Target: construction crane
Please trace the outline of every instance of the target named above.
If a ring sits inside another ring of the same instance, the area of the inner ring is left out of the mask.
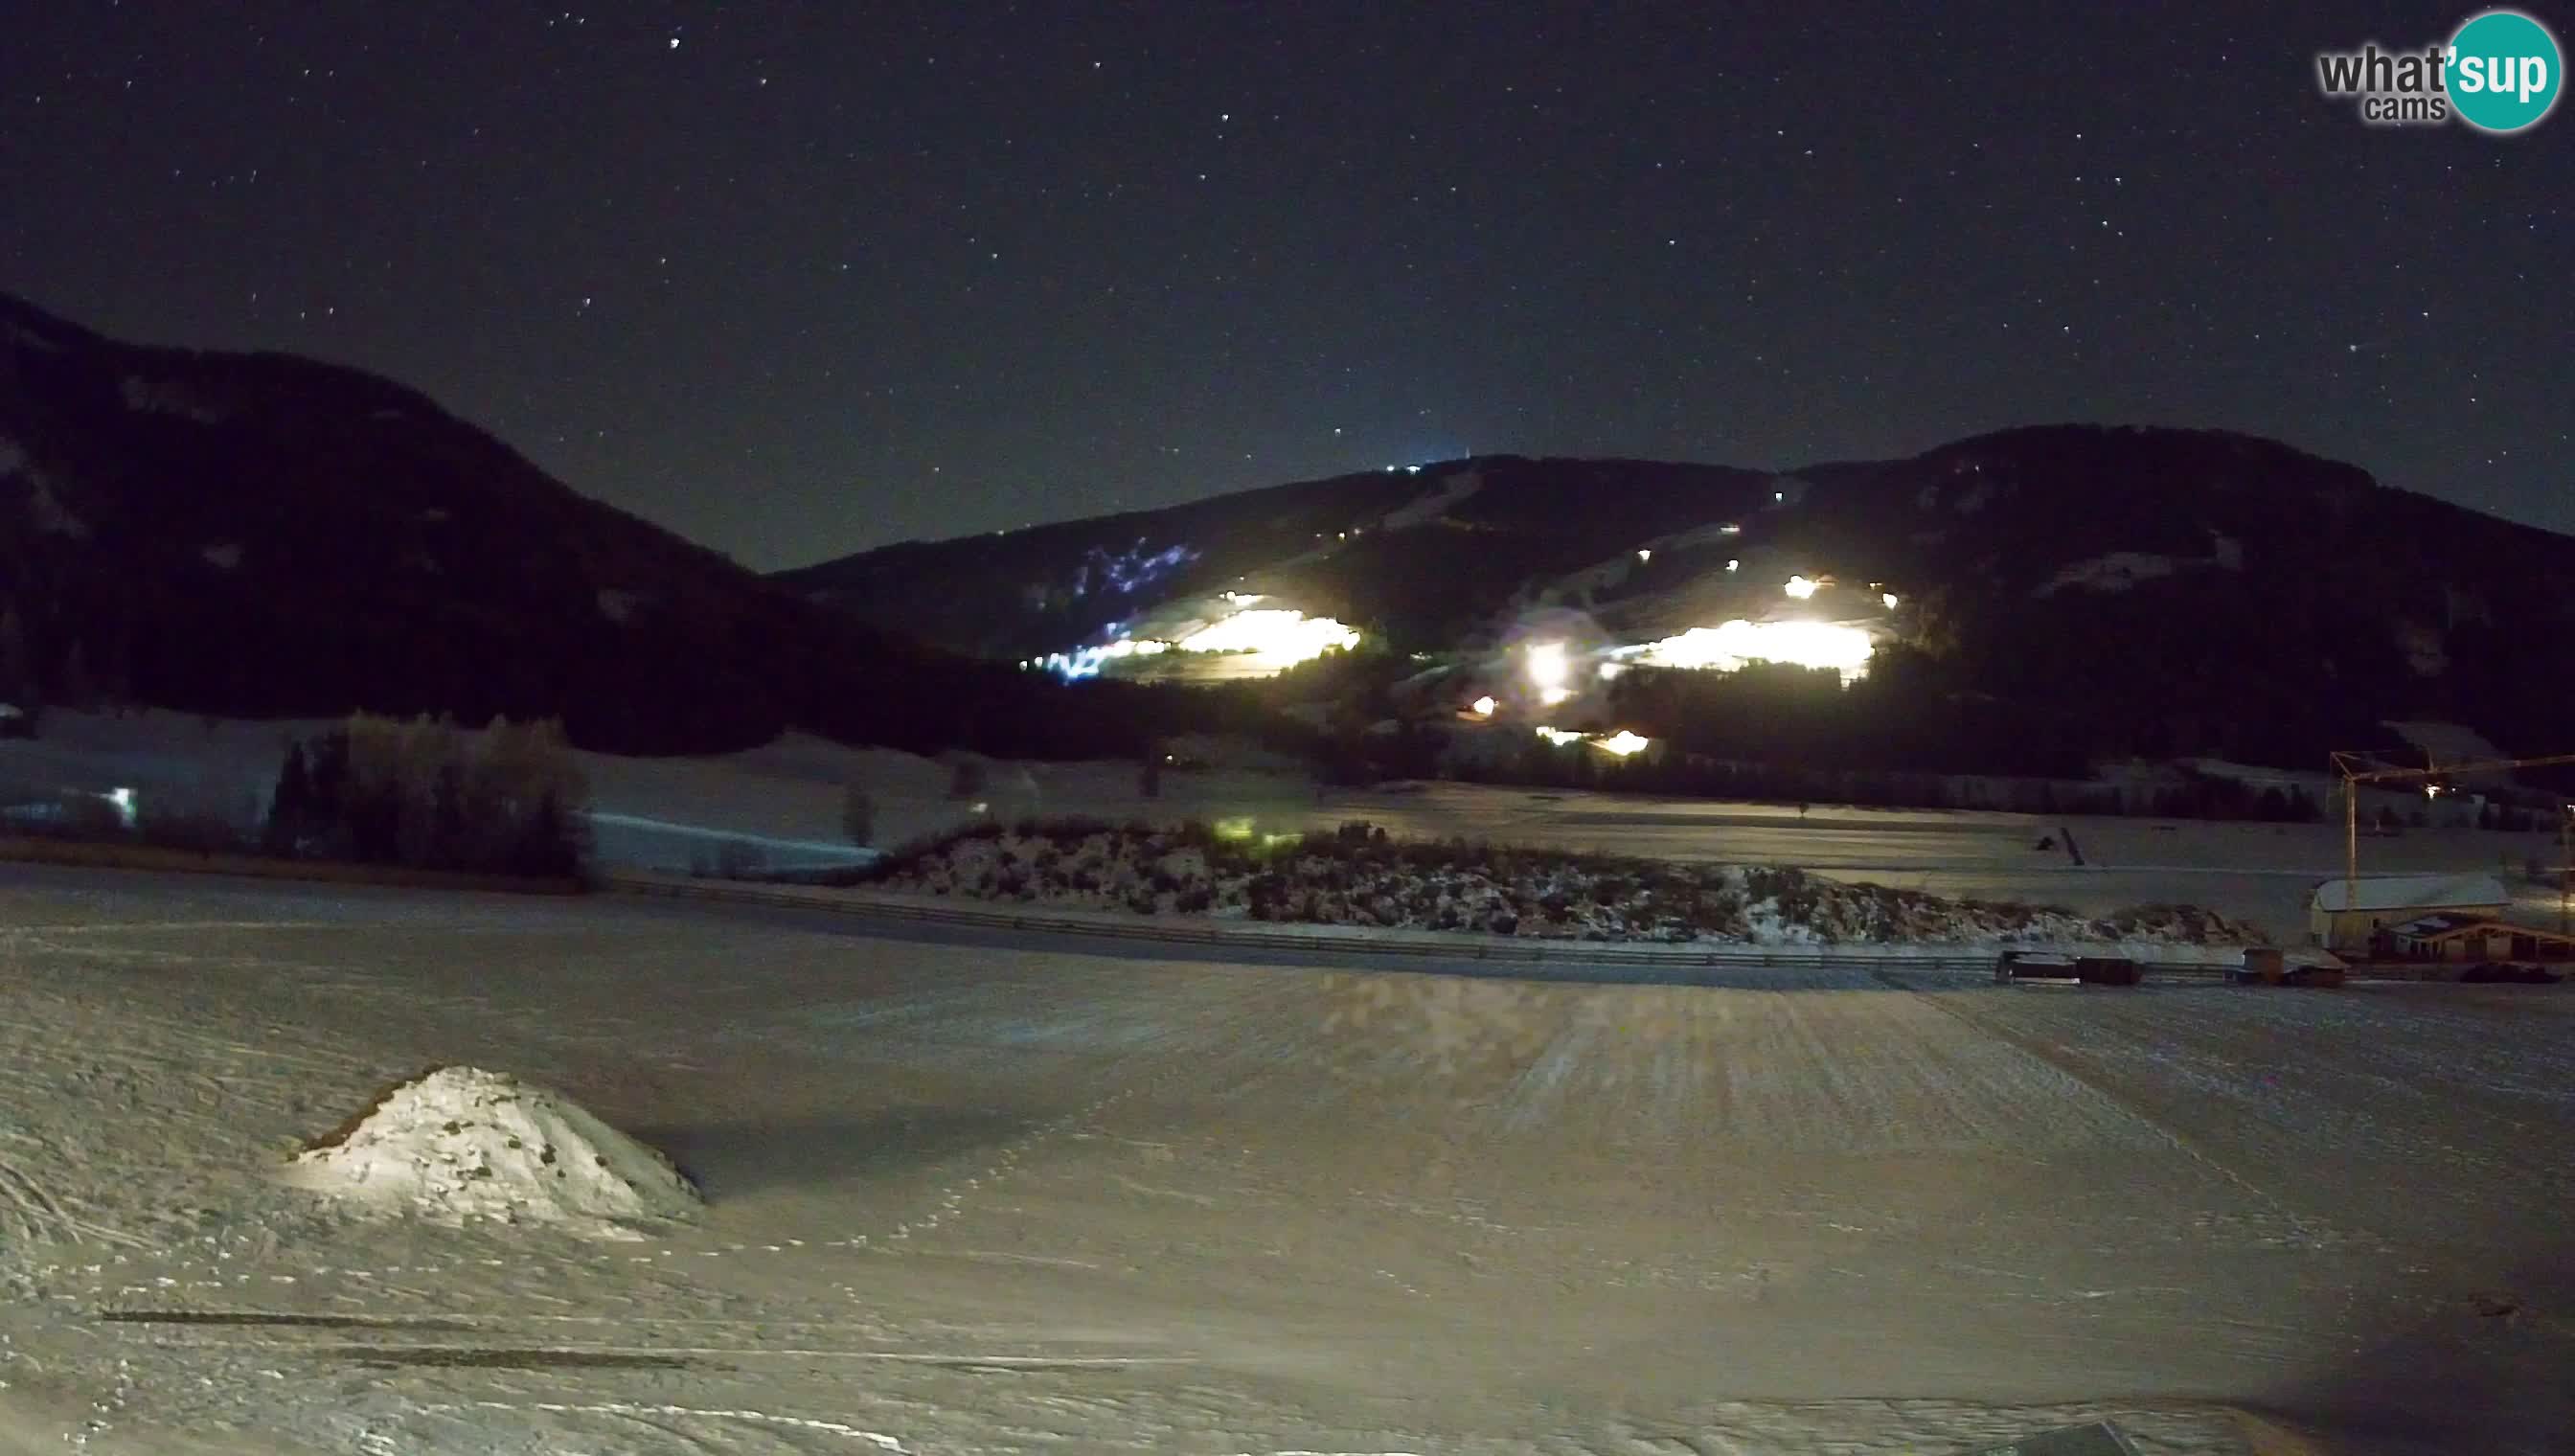
[[[2388,766],[2374,754],[2361,751],[2334,750],[2330,758],[2342,778],[2346,836],[2345,907],[2356,905],[2357,855],[2357,792],[2361,783],[2436,779],[2479,772],[2575,764],[2575,753],[2415,767]],[[2570,909],[2575,909],[2575,855],[2568,852],[2575,847],[2575,804],[2562,802],[2560,815],[2561,853],[2561,933],[2569,932]],[[2427,791],[2437,795],[2440,784],[2427,782]]]

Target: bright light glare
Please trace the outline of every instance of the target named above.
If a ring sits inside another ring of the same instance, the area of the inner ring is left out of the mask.
[[[1569,677],[1569,671],[1564,644],[1559,643],[1530,644],[1525,650],[1525,671],[1531,685],[1543,691],[1564,689]]]
[[[1804,600],[1812,598],[1817,590],[1817,584],[1801,575],[1792,575],[1785,584],[1786,595],[1793,599]]]
[[[1639,563],[1650,563],[1652,553],[1650,549],[1638,549],[1635,554]]]
[[[1306,618],[1302,613],[1285,609],[1260,609],[1245,611],[1186,636],[1174,645],[1181,651],[1197,653],[1223,652],[1248,653],[1266,661],[1276,661],[1282,668],[1316,658],[1327,650],[1356,648],[1361,634],[1330,618]]]
[[[1591,746],[1621,757],[1631,755],[1649,746],[1651,740],[1624,728],[1612,735],[1602,736],[1548,727],[1536,727],[1533,732],[1556,747],[1578,742],[1586,742]]]
[[[1598,668],[1598,675],[1604,681],[1610,681],[1616,679],[1624,670],[1623,665],[1615,662],[1605,662]]]
[[[1838,670],[1846,683],[1864,676],[1873,644],[1865,630],[1826,623],[1802,622],[1755,623],[1735,619],[1715,628],[1697,628],[1643,647],[1632,656],[1647,666],[1677,669],[1711,669],[1734,673],[1750,662],[1769,662]]]
[[[1726,571],[1731,573],[1739,570],[1740,564],[1739,560],[1730,559],[1726,565]]]
[[[1893,611],[1898,605],[1899,598],[1892,593],[1881,593],[1881,604],[1888,610]]]
[[[1127,658],[1153,656],[1174,652],[1241,654],[1255,671],[1274,674],[1337,648],[1356,648],[1362,635],[1330,618],[1309,618],[1294,610],[1266,608],[1239,612],[1175,641],[1122,638],[1108,644],[1027,661],[1023,667],[1043,667],[1070,681],[1097,676],[1107,665]],[[1258,595],[1228,593],[1225,600],[1237,605],[1265,600]]]
[[[1551,707],[1561,705],[1573,696],[1571,690],[1558,687],[1540,690],[1538,697],[1542,706]]]
[[[1489,717],[1497,710],[1498,704],[1494,698],[1488,695],[1475,700],[1470,707],[1473,713],[1481,717]]]
[[[1023,668],[1045,668],[1068,681],[1095,677],[1110,663],[1128,658],[1160,655],[1174,649],[1172,644],[1156,640],[1120,639],[1104,646],[1081,648],[1070,654],[1059,653],[1022,662]]]

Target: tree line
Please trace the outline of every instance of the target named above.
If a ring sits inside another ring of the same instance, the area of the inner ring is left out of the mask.
[[[559,724],[494,722],[480,732],[462,731],[451,723],[423,718],[406,723],[361,714],[321,733],[288,743],[260,832],[260,848],[279,856],[564,879],[581,873],[588,855],[588,789]]]

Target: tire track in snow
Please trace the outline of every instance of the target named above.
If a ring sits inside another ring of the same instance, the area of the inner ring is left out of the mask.
[[[17,1237],[27,1242],[99,1242],[131,1248],[149,1248],[151,1242],[69,1212],[44,1184],[12,1162],[0,1158],[0,1209],[16,1227]]]
[[[1955,998],[1983,992],[1958,990],[1936,991],[1906,983],[1896,972],[1878,971],[1873,973],[1890,987],[1904,991],[1975,1030],[2057,1070],[2123,1112],[2156,1137],[2215,1178],[2238,1189],[2275,1216],[2301,1241],[2315,1245],[2331,1241],[2334,1231],[2289,1207],[2279,1197],[2203,1149],[2195,1140],[2152,1113],[2134,1097],[2087,1073],[2080,1060],[2031,1037],[2015,1034],[1952,1003]]]
[[[1163,1094],[1180,1077],[1220,1077],[1229,1028],[1244,1014],[1232,990],[1189,992],[1204,981],[1182,981],[1169,997],[1119,980],[1083,987],[1097,998],[1079,998],[1059,982],[1020,985],[1006,978],[973,987],[944,987],[935,992],[801,1016],[789,1034],[812,1044],[830,1034],[853,1056],[869,1052],[870,1035],[898,1039],[901,1053],[1008,1086],[1018,1086],[1032,1056],[1063,1058],[1050,1075],[1105,1088],[1021,1131],[915,1196],[910,1213],[888,1216],[892,1223],[826,1237],[790,1238],[626,1255],[629,1263],[678,1266],[690,1261],[828,1250],[915,1251],[927,1236],[947,1230],[1003,1188],[1026,1176],[1031,1164],[1071,1142],[1125,1142],[1110,1127],[1120,1107]]]
[[[825,1434],[896,1456],[912,1456],[912,1449],[895,1436],[846,1423],[755,1409],[689,1406],[669,1403],[579,1402],[486,1399],[473,1401],[412,1404],[413,1413],[431,1416],[464,1416],[472,1412],[607,1417],[629,1426],[641,1425],[666,1440],[685,1441],[690,1448],[713,1452],[739,1449],[721,1435],[703,1439],[661,1423],[673,1421],[724,1426],[737,1425],[774,1428],[785,1432]]]
[[[260,931],[303,929],[344,928],[327,921],[303,919],[211,919],[207,920],[156,920],[26,923],[0,927],[0,938],[9,940],[55,935],[88,935],[116,933],[227,930]]]
[[[930,1213],[902,1223],[883,1241],[890,1244],[940,1229],[965,1213],[969,1195],[988,1196],[994,1186],[1019,1173],[1034,1153],[1070,1141],[1132,1142],[1115,1131],[1112,1118],[1123,1106],[1168,1095],[1177,1083],[1190,1082],[1212,1089],[1225,1078],[1234,1031],[1254,1023],[1279,992],[1279,982],[1251,975],[1182,982],[1190,994],[1161,1000],[1150,987],[1121,986],[1124,993],[1060,1018],[1027,1039],[1043,1045],[1049,1040],[1108,1046],[1110,1059],[1098,1072],[1111,1089],[1011,1140],[986,1168],[937,1191],[937,1205]],[[1203,1194],[1181,1193],[1182,1198],[1214,1206]],[[847,1242],[863,1246],[869,1241],[864,1235]],[[1112,1170],[1110,1179],[1128,1182]]]
[[[2377,1236],[2412,1245],[2448,1245],[2473,1226],[2547,1236],[2575,1187],[2575,1169],[2551,1153],[2575,1127],[2575,1097],[2564,1080],[2575,1064],[2575,1024],[2547,1019],[2543,1007],[2566,1003],[2547,991],[2486,1001],[2472,988],[2379,986],[2336,991],[2197,990],[2110,999],[2041,996],[2026,1003],[2041,1024],[2032,1028],[2089,1065],[2091,1077],[2119,1082],[2198,1124],[2233,1164],[2280,1175],[2327,1217],[2358,1220]],[[2443,1197],[2349,1199],[2353,1187],[2474,1189],[2475,1216],[2463,1224],[2460,1203]]]
[[[0,1158],[0,1232],[9,1233],[16,1242],[51,1242],[54,1229],[63,1221],[60,1212],[44,1194],[42,1186],[11,1162]]]

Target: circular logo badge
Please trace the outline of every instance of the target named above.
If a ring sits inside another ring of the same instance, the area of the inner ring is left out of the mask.
[[[2563,87],[2563,53],[2554,35],[2538,21],[2517,11],[2493,10],[2473,16],[2454,34],[2444,77],[2450,105],[2465,123],[2488,132],[2514,133],[2538,123],[2551,109]]]

